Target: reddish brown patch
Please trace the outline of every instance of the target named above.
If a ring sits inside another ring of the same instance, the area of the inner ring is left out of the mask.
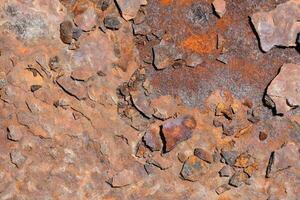
[[[196,122],[194,118],[192,117],[187,118],[186,120],[184,120],[183,124],[187,127],[191,129],[197,128],[196,127]]]
[[[188,5],[193,3],[195,1],[191,0],[182,0],[178,1],[178,4],[176,5]]]
[[[251,62],[247,60],[237,59],[232,59],[229,66],[230,66],[231,70],[241,75],[243,81],[249,83],[255,84],[259,84],[263,79],[264,81],[265,74],[260,67],[259,67],[255,65],[251,64]],[[252,76],[249,76],[250,75]]]
[[[191,129],[195,128],[196,124],[196,123],[195,119],[191,116],[187,115],[188,116],[185,116],[170,120],[165,123],[162,130],[164,136],[165,142],[165,144],[164,151],[167,152],[171,151],[177,144],[190,138],[192,133]]]
[[[143,137],[143,139],[146,145],[153,151],[157,151],[161,150],[162,146],[160,135],[160,129],[159,124],[155,123],[155,124],[150,125],[149,129],[148,129]]]
[[[267,133],[262,131],[262,132],[259,133],[259,137],[260,141],[263,141],[267,139],[268,135]]]
[[[79,0],[79,2],[78,0],[74,6],[73,11],[73,12],[75,16],[78,15],[79,15],[85,12],[88,8],[93,6],[93,5],[90,1],[84,0]]]
[[[231,16],[227,16],[225,17],[224,17],[220,19],[216,22],[215,28],[220,31],[226,31],[228,27],[229,27],[236,22],[233,21],[233,18]]]
[[[213,158],[211,154],[207,151],[201,148],[196,148],[194,151],[194,155],[203,160],[209,163],[212,163],[213,162]]]

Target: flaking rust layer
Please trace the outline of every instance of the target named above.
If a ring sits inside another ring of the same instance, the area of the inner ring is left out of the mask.
[[[107,200],[167,200],[176,199],[189,200],[280,199],[297,200],[298,193],[300,125],[299,96],[300,59],[298,49],[299,1],[236,1],[220,0],[197,1],[191,0],[178,1],[166,0],[48,0],[21,1],[17,0],[0,0],[0,199],[37,199],[66,200],[70,199]],[[272,31],[271,38],[265,35]]]

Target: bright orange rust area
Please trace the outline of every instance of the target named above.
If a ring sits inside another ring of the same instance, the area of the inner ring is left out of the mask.
[[[215,51],[219,51],[216,49],[217,45],[217,33],[222,33],[226,31],[230,25],[234,23],[233,19],[231,16],[227,16],[220,19],[218,19],[214,27],[211,28],[208,32],[200,34],[195,33],[192,27],[187,26],[186,28],[190,34],[190,36],[184,39],[180,44],[181,48],[195,52],[205,54],[212,53]]]
[[[216,49],[216,40],[217,38],[215,33],[207,33],[209,34],[205,34],[193,35],[182,41],[180,46],[184,49],[190,50],[194,52],[208,54],[206,53],[210,53]]]
[[[249,163],[249,159],[250,159],[249,155],[245,154],[241,154],[243,155],[239,156],[235,162],[235,166],[240,167],[247,167]]]
[[[197,157],[193,155],[194,156],[191,156],[188,160],[191,165],[193,165],[197,163],[198,159]]]
[[[172,2],[172,0],[160,0],[160,2],[163,6],[167,6],[171,4]]]

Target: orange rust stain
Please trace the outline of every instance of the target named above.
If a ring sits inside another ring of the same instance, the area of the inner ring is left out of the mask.
[[[190,50],[199,53],[210,53],[214,50],[216,49],[216,38],[217,38],[215,33],[206,33],[208,34],[193,35],[182,41],[180,46],[184,49]]]
[[[190,164],[194,165],[197,161],[198,158],[195,156],[191,156],[189,160]]]
[[[202,34],[195,34],[192,28],[188,27],[186,27],[188,32],[192,34],[181,42],[181,47],[188,50],[191,50],[198,53],[210,53],[216,50],[217,38],[217,33],[226,31],[234,22],[233,18],[231,16],[227,16],[218,20],[215,25],[209,32]],[[190,1],[188,0],[183,0],[186,1]]]
[[[223,193],[223,196],[219,197],[218,200],[231,200],[233,199],[228,196],[224,196],[227,194],[224,195]]]
[[[18,50],[20,53],[24,55],[29,53],[29,49],[28,48],[20,47],[19,46]]]
[[[162,5],[167,6],[171,4],[172,2],[172,0],[160,0],[160,2]]]
[[[178,2],[180,3],[178,4],[183,5],[188,4],[192,2],[192,0],[182,0]]]

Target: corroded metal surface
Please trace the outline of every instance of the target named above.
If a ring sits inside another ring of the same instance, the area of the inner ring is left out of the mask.
[[[292,66],[298,69],[300,58],[297,48],[273,48],[265,54],[260,50],[257,36],[248,18],[255,13],[272,11],[286,0],[271,1],[247,0],[227,1],[221,17],[216,16],[210,0],[155,0],[151,1],[137,0],[0,0],[0,195],[0,199],[35,199],[148,200],[186,199],[190,200],[209,199],[224,200],[243,199],[284,199],[293,200],[298,198],[299,184],[298,177],[299,169],[300,118],[296,92],[285,88],[281,95],[292,100],[292,109],[279,116],[271,109],[273,96],[263,95],[271,80],[292,83],[297,82],[297,69],[291,77],[286,69],[286,75],[275,78],[281,66]]]

